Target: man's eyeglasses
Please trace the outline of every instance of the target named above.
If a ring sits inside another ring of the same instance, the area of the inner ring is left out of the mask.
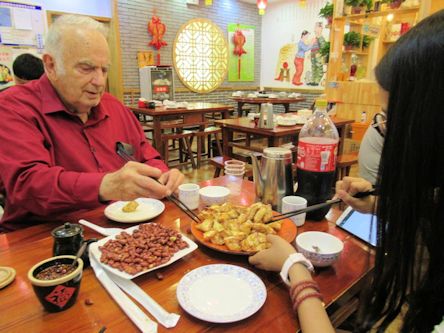
[[[377,113],[373,118],[371,126],[374,127],[379,134],[384,137],[386,132],[386,122],[387,122],[385,113],[381,112],[382,113]]]

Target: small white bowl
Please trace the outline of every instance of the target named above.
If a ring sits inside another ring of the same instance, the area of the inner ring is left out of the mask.
[[[344,246],[342,241],[333,235],[323,232],[313,231],[310,231],[299,234],[296,238],[296,246],[298,251],[311,261],[314,266],[319,267],[324,267],[332,265],[339,257],[342,251]]]
[[[210,206],[214,204],[222,204],[226,202],[231,191],[227,188],[222,186],[208,186],[200,189],[199,192],[201,198],[203,203],[207,206]]]

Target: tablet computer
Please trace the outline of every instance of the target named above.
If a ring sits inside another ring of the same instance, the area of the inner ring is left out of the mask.
[[[350,207],[348,207],[338,219],[336,222],[337,226],[343,229],[369,244],[376,247],[377,233],[377,219],[376,215],[359,213]]]

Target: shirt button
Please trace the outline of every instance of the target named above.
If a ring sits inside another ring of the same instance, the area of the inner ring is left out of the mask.
[[[97,152],[96,151],[94,147],[91,147],[91,152],[93,153]]]

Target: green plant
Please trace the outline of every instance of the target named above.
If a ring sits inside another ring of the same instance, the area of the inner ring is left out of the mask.
[[[324,18],[328,18],[333,16],[333,12],[334,8],[332,3],[327,2],[325,6],[320,9],[319,16]]]
[[[362,44],[363,48],[367,48],[369,46],[370,42],[374,40],[374,38],[366,35],[364,35],[363,38],[363,42]]]
[[[319,54],[326,59],[327,64],[328,63],[330,50],[330,42],[326,42],[320,47],[319,52]]]
[[[358,47],[360,46],[361,36],[361,34],[357,32],[353,31],[351,31],[344,34],[344,44],[345,46]]]
[[[366,10],[371,10],[373,7],[373,0],[362,0],[362,5],[366,7],[368,9]]]
[[[347,5],[353,7],[360,7],[358,6],[362,5],[363,0],[345,0],[345,5]]]

